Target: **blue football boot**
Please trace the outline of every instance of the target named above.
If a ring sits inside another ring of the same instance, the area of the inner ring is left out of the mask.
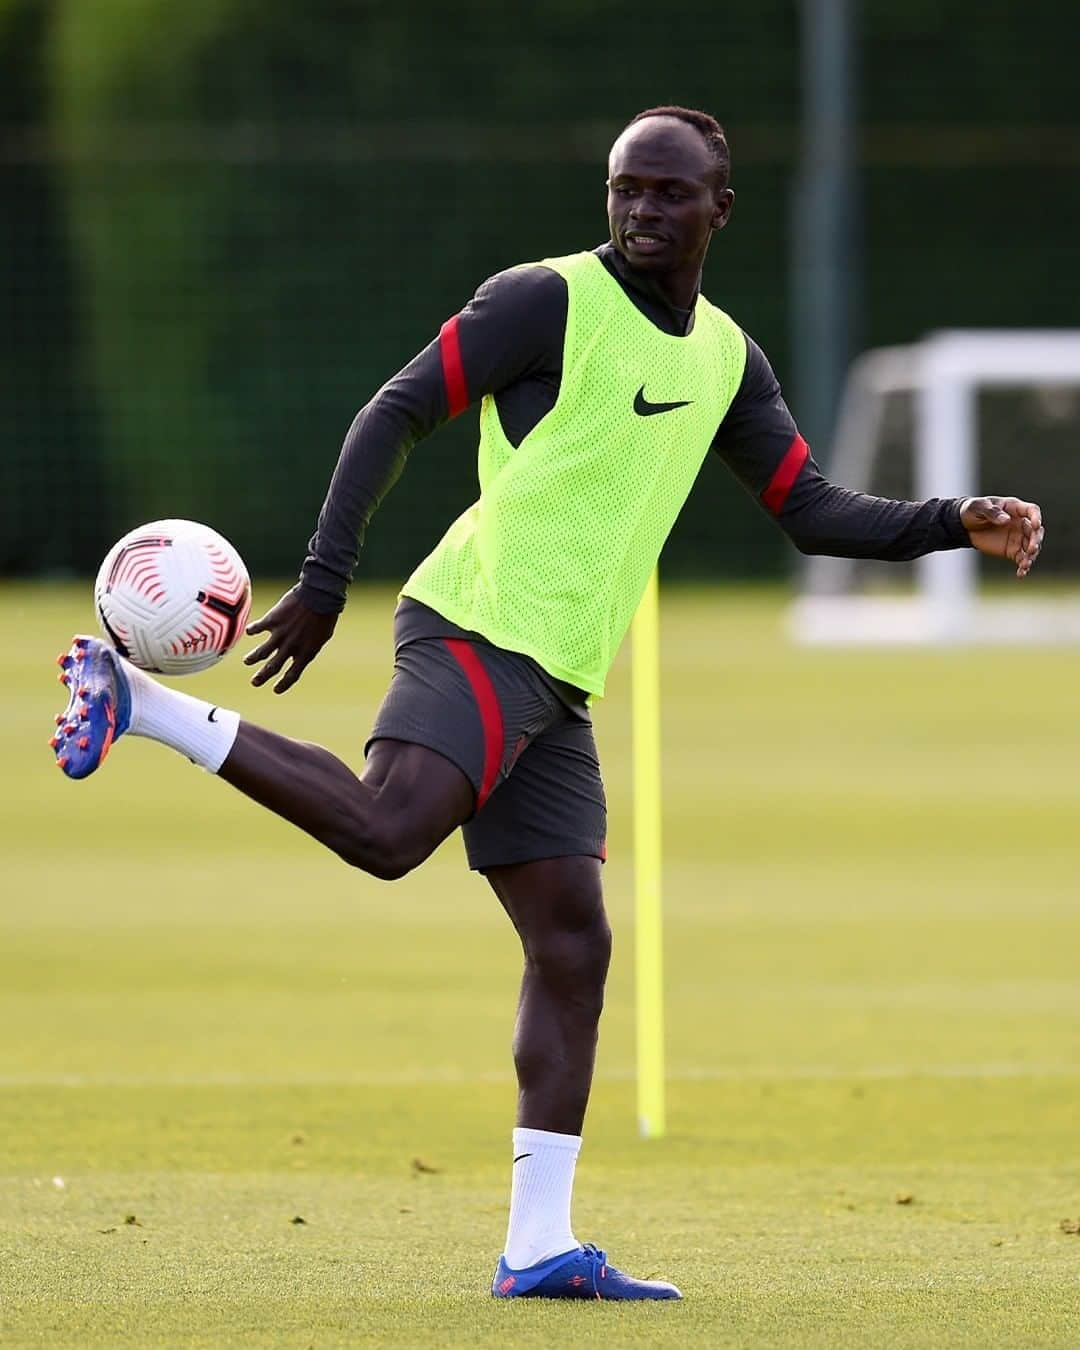
[[[497,1298],[527,1297],[531,1298],[613,1300],[646,1300],[681,1299],[682,1295],[676,1286],[662,1281],[638,1280],[608,1265],[606,1253],[590,1243],[523,1270],[512,1270],[501,1256],[493,1279],[492,1295]]]
[[[131,711],[130,691],[118,657],[106,643],[97,638],[76,636],[69,652],[58,657],[57,664],[61,667],[58,680],[70,689],[67,709],[55,719],[57,730],[48,743],[55,753],[58,766],[71,778],[84,779],[100,766],[114,741],[128,729]]]

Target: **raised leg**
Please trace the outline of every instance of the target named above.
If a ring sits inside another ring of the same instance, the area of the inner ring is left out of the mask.
[[[383,880],[398,879],[424,860],[440,842],[472,814],[476,798],[470,780],[455,764],[436,752],[412,743],[383,739],[374,742],[361,778],[329,751],[316,745],[296,741],[250,723],[241,722],[234,745],[218,772],[220,777],[261,805],[290,821],[337,853],[345,861]]]
[[[114,740],[126,733],[158,740],[223,778],[253,800],[305,830],[351,864],[383,879],[397,879],[425,859],[448,834],[468,819],[475,807],[475,792],[467,775],[446,757],[417,744],[384,738],[376,739],[361,778],[328,750],[289,738],[241,720],[238,714],[163,685],[121,659],[100,639],[77,636],[69,653],[59,656],[60,679],[70,692],[67,709],[56,717],[57,730],[49,742],[68,778],[86,778],[102,765]]]

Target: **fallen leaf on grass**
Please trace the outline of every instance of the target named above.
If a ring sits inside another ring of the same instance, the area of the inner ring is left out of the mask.
[[[910,1205],[914,1203],[915,1198],[912,1192],[899,1192],[895,1197],[895,1203],[899,1205]]]
[[[145,1226],[137,1218],[134,1214],[130,1214],[125,1217],[124,1221],[125,1225],[136,1226]]]
[[[114,1234],[119,1230],[115,1227],[110,1227],[103,1230],[97,1230],[103,1235]]]
[[[308,1222],[302,1216],[296,1215],[289,1221],[294,1225],[304,1225]]]
[[[1060,1228],[1063,1233],[1074,1235],[1080,1235],[1080,1219],[1067,1219],[1061,1219]]]
[[[1003,1246],[1003,1239],[992,1239],[990,1243],[991,1247],[999,1248]]]
[[[411,1167],[414,1174],[438,1174],[441,1169],[426,1162],[418,1157],[412,1158]]]

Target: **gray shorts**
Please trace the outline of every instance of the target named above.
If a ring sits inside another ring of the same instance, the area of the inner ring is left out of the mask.
[[[606,805],[590,714],[583,694],[552,679],[528,657],[496,647],[473,635],[415,637],[397,645],[393,676],[367,744],[386,737],[423,745],[447,757],[467,775],[476,791],[476,811],[462,829],[470,868],[481,871],[493,866],[566,856],[605,856]],[[462,632],[448,624],[446,632]]]

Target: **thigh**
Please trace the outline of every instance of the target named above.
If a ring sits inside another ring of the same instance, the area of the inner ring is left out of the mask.
[[[604,911],[601,862],[597,857],[576,855],[489,867],[485,875],[527,949],[538,939],[553,933],[607,932],[607,919]]]
[[[418,858],[425,858],[450,834],[473,814],[475,797],[471,782],[455,763],[440,753],[418,744],[383,738],[372,744],[362,776],[362,783],[372,791],[375,808],[414,844]],[[395,828],[387,831],[392,838]]]
[[[471,869],[488,872],[495,867],[558,858],[582,857],[603,860],[606,856],[606,803],[591,721],[565,716],[531,741],[514,764],[512,773],[481,811],[466,823],[462,830]]]
[[[525,748],[553,722],[565,716],[565,708],[527,659],[486,644],[451,638],[422,638],[402,645],[396,652],[393,678],[366,746],[373,758],[384,742],[407,743],[434,751],[455,765],[471,784],[476,812],[482,812],[499,793]]]

